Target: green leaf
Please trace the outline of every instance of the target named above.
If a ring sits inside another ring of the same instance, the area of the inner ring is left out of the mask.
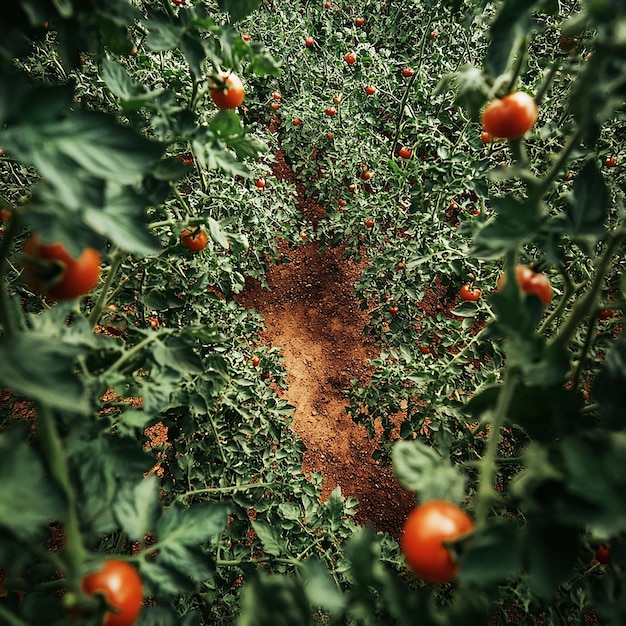
[[[153,530],[161,507],[158,490],[158,478],[153,474],[134,485],[127,483],[119,491],[113,506],[115,516],[124,532],[128,535],[131,540],[142,541],[148,531]]]
[[[165,342],[157,342],[154,346],[152,354],[156,362],[163,366],[173,369],[182,374],[198,374],[204,371],[202,360],[193,349],[188,338],[180,337],[168,337]]]
[[[23,427],[11,429],[0,434],[0,511],[0,527],[7,529],[18,539],[40,543],[47,535],[47,528],[51,520],[64,518],[66,511],[64,499],[56,485],[48,479],[42,461],[32,448],[25,443],[26,433]]]
[[[157,556],[156,561],[159,565],[176,571],[183,576],[189,577],[193,581],[200,582],[207,581],[213,577],[215,573],[215,561],[212,556],[205,553],[202,548],[196,546],[192,547],[178,543],[169,543],[160,550]]]
[[[337,584],[323,564],[318,558],[313,557],[307,560],[299,573],[302,579],[305,592],[312,607],[320,607],[331,613],[343,611],[347,601]]]
[[[260,0],[218,0],[218,5],[221,10],[230,14],[232,22],[237,22],[243,20],[260,6]]]
[[[514,52],[521,53],[517,49],[521,40],[528,34],[532,25],[531,10],[540,0],[506,0],[500,7],[498,13],[489,30],[490,43],[485,60],[485,66],[489,74],[494,78],[500,76],[506,69]]]
[[[393,446],[392,457],[394,472],[401,485],[410,490],[415,491],[418,499],[424,501],[434,499],[443,499],[459,503],[465,495],[466,478],[447,460],[441,457],[435,449],[420,441],[399,441]]]
[[[459,580],[485,585],[501,582],[520,573],[522,567],[523,547],[521,531],[517,522],[509,520],[491,520],[488,525],[476,530],[459,559],[460,566]]]
[[[194,591],[195,585],[190,577],[181,572],[177,569],[160,563],[155,560],[149,560],[143,559],[139,564],[140,569],[142,576],[159,588],[163,594],[177,595],[184,592]]]
[[[622,333],[609,351],[604,365],[595,378],[592,390],[593,399],[597,401],[604,425],[610,428],[618,430],[626,428],[626,412],[624,408],[626,404],[626,336]]]
[[[261,520],[252,520],[251,524],[255,532],[263,544],[263,548],[266,553],[275,556],[279,556],[288,554],[286,543],[282,536],[280,527],[272,526],[266,522]]]
[[[229,511],[228,506],[221,504],[195,504],[188,509],[178,505],[174,505],[162,515],[157,524],[157,537],[160,543],[168,544],[173,542],[190,546],[207,541],[223,531]]]
[[[483,259],[493,259],[501,257],[509,250],[514,249],[531,240],[542,224],[544,219],[537,205],[532,202],[507,197],[505,198],[493,198],[492,203],[493,207],[498,211],[498,215],[479,229],[474,238],[471,253]]]
[[[207,221],[211,238],[223,248],[227,250],[230,248],[229,240],[225,232],[218,221],[210,217],[209,217]]]
[[[0,341],[0,384],[4,387],[10,388],[32,400],[43,402],[50,407],[75,413],[88,413],[91,407],[91,402],[83,381],[76,373],[76,361],[82,350],[77,346],[64,343],[52,339],[48,336],[32,332],[3,337]],[[37,355],[37,358],[24,358],[26,355]]]

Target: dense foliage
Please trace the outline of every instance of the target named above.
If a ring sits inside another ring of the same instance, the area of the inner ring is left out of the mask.
[[[4,389],[0,414],[0,622],[13,626],[67,624],[407,624],[553,624],[624,623],[625,485],[621,469],[626,448],[626,347],[623,337],[624,166],[626,67],[626,9],[620,0],[571,0],[302,2],[296,5],[256,0],[109,0],[18,0],[0,10],[0,386]],[[398,480],[423,503],[442,500],[471,516],[445,545],[430,545],[446,575],[430,576],[437,563],[413,567],[434,585],[415,579],[394,540],[351,522],[356,503],[337,491],[320,504],[321,477],[302,474],[302,444],[288,426],[292,409],[269,384],[285,385],[279,352],[257,344],[262,319],[233,302],[248,276],[263,279],[266,261],[279,259],[278,238],[297,246],[304,236],[369,261],[357,288],[381,349],[371,386],[352,385],[349,412],[373,434],[379,422],[386,437],[378,455],[392,459]],[[318,224],[305,223],[296,209],[293,186],[272,176],[272,154],[279,146],[309,193],[328,209]],[[127,597],[102,596],[107,571],[128,579]],[[390,441],[398,415],[402,442]]]

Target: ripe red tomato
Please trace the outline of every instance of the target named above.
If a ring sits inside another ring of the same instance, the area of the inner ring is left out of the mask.
[[[334,107],[330,107],[326,109],[326,115],[333,117],[336,113],[336,109]]]
[[[488,132],[486,131],[482,131],[480,135],[480,138],[483,144],[487,144],[492,143],[493,139],[492,135]]]
[[[408,68],[403,68],[401,73],[403,77],[407,78],[411,77],[414,73],[414,71],[410,68],[406,67]]]
[[[272,93],[272,97],[276,100],[280,101],[282,99],[282,95],[280,93],[275,91],[275,92]]]
[[[262,189],[266,186],[266,183],[264,178],[260,178],[256,180],[255,181],[254,183],[257,188]]]
[[[334,134],[332,132],[328,132],[327,134],[327,138],[330,140],[332,140],[334,138]]]
[[[278,110],[280,107],[280,103],[276,101],[275,101],[271,103],[270,106],[273,110]]]
[[[606,565],[610,562],[610,544],[603,544],[598,546],[595,552],[595,560],[601,564]]]
[[[520,288],[524,293],[536,295],[546,307],[550,304],[552,297],[552,288],[549,279],[545,274],[535,272],[528,266],[520,264],[516,266],[515,276]],[[499,290],[503,288],[506,282],[506,275],[502,274],[498,280],[497,289]]]
[[[405,268],[405,263],[401,261],[399,262],[398,262],[396,266],[397,270],[401,271],[402,270]]]
[[[433,30],[430,34],[430,36],[431,40],[432,40],[436,39],[437,35],[438,34],[434,31]]]
[[[326,9],[330,9],[331,7],[331,6],[330,2],[325,2],[324,4],[324,8]]]
[[[344,57],[345,62],[350,65],[354,64],[356,61],[356,54],[353,52],[348,52]]]
[[[614,316],[614,310],[609,308],[602,311],[598,314],[598,319],[602,321],[603,321],[610,318]]]
[[[348,188],[351,192],[355,192],[356,190],[356,185],[354,184],[350,184],[348,187]]]
[[[368,85],[367,87],[366,85],[365,91],[367,95],[373,95],[376,93],[376,89],[374,86]]]
[[[401,549],[410,568],[421,578],[427,582],[440,584],[450,581],[455,578],[458,572],[458,565],[453,559],[449,550],[443,545],[444,541],[453,541],[470,532],[474,526],[473,522],[469,516],[456,505],[450,502],[441,500],[431,500],[415,508],[409,515],[405,523],[401,539]]]
[[[400,150],[399,152],[399,156],[404,159],[410,159],[412,155],[412,151],[407,147],[403,146]]]
[[[534,98],[525,92],[519,91],[507,95],[503,98],[497,98],[489,102],[483,113],[482,119],[483,129],[494,137],[510,139],[521,137],[533,127],[538,115],[538,110]]]
[[[300,119],[298,118],[294,118],[292,122],[293,125],[296,126],[300,125],[302,123]]]
[[[374,224],[375,223],[373,219],[367,219],[365,222],[365,226],[369,228],[373,228]]]
[[[37,292],[58,301],[74,299],[88,293],[95,287],[99,280],[101,259],[99,252],[92,248],[85,248],[77,259],[73,258],[62,243],[43,244],[37,236],[33,236],[24,246],[23,275],[24,281]]]
[[[248,42],[250,41],[250,37],[249,34],[244,34],[243,33],[242,38],[244,41]]]
[[[399,310],[397,306],[392,306],[390,307],[389,308],[389,313],[393,315],[397,314]]]
[[[219,83],[216,81],[212,81],[210,87],[210,97],[218,108],[222,110],[227,110],[236,108],[242,104],[244,97],[244,90],[242,82],[238,76],[231,72],[222,72],[219,77]]]
[[[257,367],[259,365],[260,361],[260,357],[256,355],[254,355],[251,360],[253,367]]]
[[[346,200],[342,199],[339,199],[338,203],[340,207],[345,207],[347,204]]]
[[[371,179],[372,177],[372,172],[368,170],[366,170],[362,172],[361,178],[366,181]]]
[[[115,608],[118,612],[114,613],[110,611],[106,613],[102,626],[131,626],[136,622],[141,610],[141,604],[143,597],[143,586],[141,578],[136,569],[126,561],[112,559],[105,561],[101,569],[85,576],[82,581],[83,592],[89,595],[100,593],[104,595],[108,604]]]
[[[365,23],[365,19],[362,17],[357,17],[355,20],[355,24],[356,26],[360,26],[364,24]]]
[[[616,163],[616,160],[614,156],[610,156],[612,157],[607,158],[604,163],[605,167],[610,168],[615,167]]]
[[[335,95],[332,100],[334,104],[340,104],[342,100],[342,97],[339,95]]]
[[[470,301],[474,302],[478,300],[482,293],[480,289],[476,288],[472,288],[469,284],[466,284],[461,287],[459,294],[462,299],[466,301]]]
[[[202,229],[198,227],[186,227],[180,234],[180,240],[183,245],[190,250],[195,252],[200,251],[206,248],[208,241],[207,233]]]
[[[312,36],[308,36],[307,38],[306,36],[305,43],[306,47],[313,47],[314,43],[314,39]]]
[[[423,354],[430,354],[431,352],[431,348],[427,346],[420,346],[420,352]]]

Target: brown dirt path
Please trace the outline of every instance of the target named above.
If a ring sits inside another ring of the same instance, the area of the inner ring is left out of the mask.
[[[365,428],[354,423],[346,412],[351,379],[355,378],[366,384],[371,374],[369,360],[377,356],[378,351],[371,337],[364,333],[368,318],[354,294],[354,285],[362,271],[358,264],[344,258],[343,248],[328,249],[320,253],[317,243],[313,242],[291,249],[284,244],[281,251],[290,262],[269,266],[266,278],[271,290],[263,289],[257,281],[249,281],[237,301],[248,308],[255,308],[264,316],[267,329],[260,338],[267,346],[281,346],[289,388],[285,395],[294,408],[293,427],[307,447],[304,459],[304,471],[320,471],[324,475],[323,499],[339,484],[344,495],[359,498],[359,505],[356,521],[362,524],[371,522],[377,530],[387,532],[398,539],[406,515],[415,503],[413,494],[399,487],[390,468],[372,459],[376,444],[368,438]],[[297,184],[301,211],[314,224],[324,210],[310,200],[305,200],[303,188]],[[293,179],[293,174],[279,154],[276,175]]]

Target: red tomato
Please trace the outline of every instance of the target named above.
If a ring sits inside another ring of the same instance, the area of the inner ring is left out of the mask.
[[[393,315],[397,314],[399,310],[397,306],[392,306],[390,307],[389,308],[389,313]]]
[[[431,352],[431,348],[427,346],[420,346],[420,352],[423,354],[430,354]]]
[[[400,271],[404,269],[405,267],[405,263],[403,262],[398,262],[396,266],[396,268]]]
[[[488,132],[486,131],[482,131],[480,135],[480,138],[483,144],[487,144],[492,143],[493,139],[492,135]]]
[[[333,117],[336,113],[336,109],[334,107],[330,107],[326,109],[326,115]]]
[[[272,93],[272,97],[276,100],[280,101],[282,99],[282,95],[280,93],[275,91],[275,92]]]
[[[368,85],[370,86],[366,86],[365,91],[367,95],[373,95],[376,93],[376,89],[374,86]]]
[[[436,39],[437,35],[438,34],[434,31],[432,31],[430,35],[431,40],[432,40]]]
[[[595,552],[595,560],[604,565],[607,565],[610,561],[610,544],[603,544],[598,546]]]
[[[403,77],[407,78],[411,77],[414,73],[414,71],[410,68],[406,67],[408,68],[403,68],[401,73]]]
[[[331,140],[334,138],[334,134],[332,132],[328,132],[330,133],[327,133],[327,137],[330,141]]]
[[[341,100],[342,102],[342,97],[339,95],[335,96],[334,96],[332,100],[334,104],[340,104]]]
[[[243,34],[242,37],[243,40],[247,42],[250,41],[250,36],[247,34]]]
[[[257,188],[262,189],[265,187],[266,183],[264,178],[256,179],[254,183]]]
[[[614,310],[612,309],[605,309],[598,314],[598,319],[603,321],[610,318],[614,316]]]
[[[404,159],[410,159],[412,155],[412,151],[407,147],[403,146],[400,150],[399,152],[399,156]]]
[[[365,23],[365,19],[363,17],[359,17],[355,19],[355,24],[356,26],[360,26],[364,24]]]
[[[300,125],[302,123],[300,119],[298,118],[294,118],[292,122],[293,125],[296,126]]]
[[[273,110],[278,110],[280,107],[280,103],[275,101],[271,103],[270,106]]]
[[[366,181],[371,179],[372,177],[372,172],[368,170],[364,170],[362,173],[361,178]]]
[[[306,36],[305,43],[306,47],[313,47],[314,43],[314,39],[312,36],[308,36],[307,38]]]
[[[356,189],[356,185],[354,184],[350,184],[348,187],[348,188],[351,192],[355,192]]]
[[[344,59],[346,63],[351,65],[355,63],[356,61],[356,54],[353,52],[348,52],[344,57]]]
[[[473,530],[474,524],[470,517],[456,505],[450,502],[441,500],[433,500],[416,507],[409,515],[405,523],[401,539],[401,549],[410,568],[421,578],[427,582],[434,583],[445,583],[455,578],[458,572],[458,565],[453,559],[449,550],[443,545],[444,541],[453,541]]]
[[[105,561],[101,569],[85,576],[82,581],[83,592],[89,595],[100,593],[104,595],[108,603],[119,612],[114,613],[110,611],[106,613],[102,626],[131,626],[136,622],[141,610],[141,604],[143,597],[143,586],[141,578],[136,569],[125,561],[111,559]]]
[[[521,264],[516,266],[516,279],[522,292],[536,295],[546,307],[550,304],[552,297],[552,288],[548,278],[545,274],[535,272],[529,267]],[[506,275],[502,274],[498,280],[497,288],[502,289],[506,282]]]
[[[346,200],[342,199],[341,198],[338,202],[339,206],[341,207],[345,207],[347,204]]]
[[[183,245],[190,250],[196,252],[200,251],[206,248],[208,241],[207,233],[202,229],[198,227],[186,227],[180,234],[180,240]]]
[[[616,164],[616,160],[614,156],[610,156],[612,157],[607,158],[604,163],[605,167],[610,168],[614,167]]]
[[[71,256],[62,243],[43,244],[37,236],[33,236],[24,246],[23,275],[24,281],[36,291],[57,301],[75,299],[90,292],[99,283],[101,258],[97,250],[86,247],[76,259]]]
[[[215,81],[211,81],[210,92],[211,98],[218,108],[224,110],[232,109],[236,108],[242,104],[244,97],[244,90],[242,82],[238,76],[231,72],[222,72],[219,77],[221,84]]]
[[[474,302],[478,300],[482,293],[480,289],[476,288],[472,288],[469,284],[466,284],[461,287],[459,294],[462,299],[466,301],[470,301]]]
[[[329,2],[325,2],[324,4],[324,8],[326,9],[330,9],[331,8],[331,4]]]
[[[503,98],[497,98],[489,102],[483,113],[482,119],[483,129],[494,137],[510,139],[521,137],[533,127],[538,115],[537,106],[532,96],[522,91],[518,91],[507,95]]]
[[[252,357],[251,362],[253,366],[253,367],[257,367],[259,365],[260,361],[260,357],[256,355]]]
[[[374,224],[375,223],[373,219],[367,219],[365,222],[366,227],[371,228],[373,228]]]

